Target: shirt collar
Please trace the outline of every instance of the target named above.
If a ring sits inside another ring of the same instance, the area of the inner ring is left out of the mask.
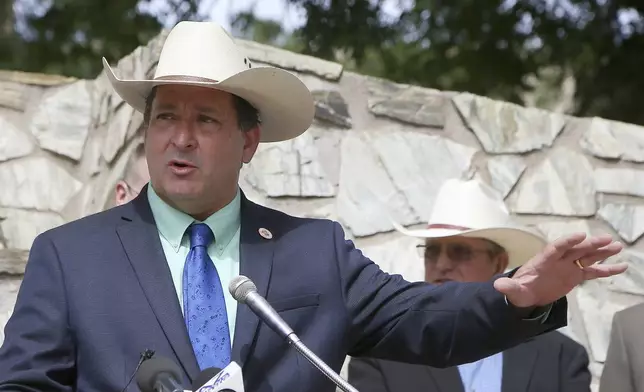
[[[172,207],[162,200],[149,182],[147,193],[148,201],[158,229],[160,233],[168,242],[176,252],[178,252],[187,229],[192,223],[197,221],[187,214]],[[224,207],[207,218],[203,223],[207,224],[214,233],[217,252],[221,253],[233,238],[240,225],[240,191],[238,189],[234,199]]]

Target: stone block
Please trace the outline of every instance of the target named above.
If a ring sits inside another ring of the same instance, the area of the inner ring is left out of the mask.
[[[261,144],[255,156],[245,170],[245,179],[252,186],[264,192],[270,197],[335,197],[337,184],[331,178],[325,168],[318,144],[324,137],[333,137],[332,133],[319,129],[315,130],[311,129],[295,139],[275,143]],[[331,156],[331,161],[337,158]]]
[[[644,197],[644,171],[627,167],[619,167],[615,168],[599,168],[594,171],[594,178],[596,191],[608,194],[627,195],[629,196]]]
[[[4,234],[7,247],[11,249],[29,250],[36,236],[45,231],[64,224],[65,220],[58,214],[53,212],[49,212],[13,209],[4,209],[0,208],[0,226]]]
[[[580,146],[589,153],[597,157],[607,159],[622,159],[626,161],[637,162],[639,163],[644,162],[644,127],[595,117],[589,121],[589,127],[580,141]]]
[[[299,72],[313,74],[324,79],[336,81],[340,79],[344,68],[341,64],[309,56],[296,54],[292,52],[279,48],[241,39],[237,39],[237,41],[245,51],[250,59],[282,68]]]
[[[30,157],[19,160],[13,160],[0,164],[0,207],[9,207],[57,212],[63,209],[71,197],[82,188],[82,183],[76,179],[54,161],[44,157]]]
[[[31,131],[38,141],[40,146],[45,149],[64,156],[75,161],[80,161],[91,123],[92,101],[88,87],[89,81],[79,81],[69,85],[61,87],[43,99],[37,108],[31,123]]]
[[[437,90],[402,84],[398,84],[375,78],[366,78],[369,93],[368,106],[371,113],[377,116],[387,118],[414,125],[441,128],[445,125],[445,107],[449,101],[445,94]]]
[[[0,116],[0,162],[22,157],[28,155],[34,151],[34,145],[28,135],[2,116]]]
[[[515,201],[512,206],[513,212],[524,214],[538,214],[585,217],[594,215],[596,211],[595,186],[593,179],[593,169],[588,160],[584,155],[573,150],[564,148],[557,148],[552,150],[550,155],[535,167],[534,171],[525,177],[518,185]]]
[[[338,91],[329,90],[323,91],[318,90],[311,92],[315,100],[315,117],[319,120],[330,124],[333,126],[344,128],[352,128],[352,122],[347,103]]]
[[[112,163],[117,154],[125,144],[128,133],[130,123],[133,117],[134,109],[129,105],[122,103],[110,120],[107,132],[108,133],[105,141],[102,145],[102,156],[108,163]]]
[[[393,230],[392,218],[404,225],[418,224],[427,220],[437,191],[444,181],[450,178],[463,176],[470,168],[473,157],[477,150],[471,147],[456,143],[448,139],[423,133],[407,132],[398,126],[376,131],[352,131],[342,141],[342,165],[340,171],[340,183],[336,201],[339,218],[351,231],[357,237]]]
[[[487,169],[491,179],[491,184],[495,189],[499,191],[503,198],[507,197],[516,184],[527,167],[521,157],[505,155],[490,157],[487,162]]]
[[[555,139],[563,129],[565,124],[565,119],[563,115],[534,108],[524,108],[518,105],[499,101],[467,93],[462,93],[451,99],[463,118],[465,123],[474,133],[487,153],[493,154],[506,153],[524,153],[538,150],[542,148],[551,146]]]
[[[28,91],[29,87],[27,85],[15,82],[4,82],[0,81],[0,107],[3,107],[22,112],[26,107],[28,99]]]
[[[609,224],[620,236],[623,240],[630,244],[638,240],[644,233],[644,205],[638,205],[622,203],[607,203],[598,210],[597,216]]]

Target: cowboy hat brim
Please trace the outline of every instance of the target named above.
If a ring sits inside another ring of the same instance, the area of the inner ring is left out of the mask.
[[[408,230],[397,223],[393,222],[394,228],[402,234],[412,237],[428,239],[429,238],[446,238],[458,236],[472,238],[482,238],[493,242],[504,248],[508,254],[509,263],[508,268],[514,268],[522,265],[540,252],[545,247],[546,242],[543,238],[528,230],[514,227],[500,227],[480,229],[461,230],[436,228],[432,229]]]
[[[171,80],[131,80],[119,79],[115,74],[106,59],[103,57],[103,65],[109,80],[119,96],[136,110],[143,113],[145,109],[147,98],[154,86],[171,84],[204,87],[225,91],[245,99],[259,111],[262,123],[260,142],[277,142],[294,138],[305,132],[311,125],[315,112],[315,105],[311,93],[301,80],[289,72],[273,67],[255,67],[244,70],[220,81]]]

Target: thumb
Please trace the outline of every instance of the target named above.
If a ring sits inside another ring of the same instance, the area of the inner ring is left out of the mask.
[[[521,292],[521,286],[517,281],[507,277],[502,277],[496,280],[495,280],[493,284],[495,289],[503,294],[507,296],[515,296]]]
[[[496,290],[505,295],[507,300],[515,306],[522,307],[527,307],[532,306],[533,302],[534,302],[532,296],[527,289],[515,280],[507,277],[503,277],[496,280],[493,285]]]

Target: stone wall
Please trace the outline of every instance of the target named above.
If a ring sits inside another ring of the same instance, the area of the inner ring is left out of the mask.
[[[582,119],[532,108],[525,108],[466,93],[445,92],[392,83],[346,72],[341,65],[241,40],[255,62],[280,66],[298,74],[314,93],[317,101],[316,121],[309,131],[293,141],[262,145],[253,161],[242,170],[241,186],[252,200],[297,215],[338,219],[360,248],[386,271],[400,273],[410,280],[422,279],[422,265],[415,250],[416,241],[394,233],[390,217],[406,225],[422,225],[427,218],[437,189],[447,178],[477,176],[500,191],[519,221],[536,227],[551,239],[572,231],[609,232],[629,245],[622,257],[632,263],[629,272],[620,277],[585,284],[570,295],[570,326],[563,331],[588,347],[595,386],[605,358],[612,313],[644,299],[644,255],[640,238],[644,231],[644,170],[644,128],[597,118]],[[142,119],[113,92],[104,74],[91,81],[44,75],[0,71],[0,249],[0,319],[12,309],[30,243],[38,233],[84,215],[100,211],[107,201],[139,134]],[[117,63],[121,78],[151,76],[166,32]]]

